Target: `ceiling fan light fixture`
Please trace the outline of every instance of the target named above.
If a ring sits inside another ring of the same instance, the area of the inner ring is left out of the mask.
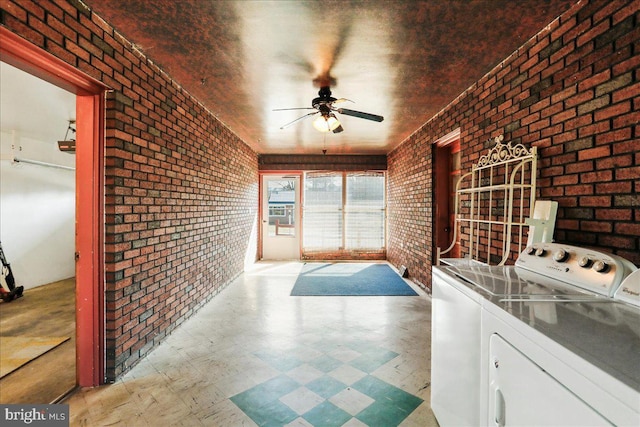
[[[313,125],[318,131],[323,132],[329,132],[334,130],[338,128],[341,124],[333,113],[326,115],[320,115],[314,120]]]
[[[384,121],[384,117],[379,115],[343,108],[337,108],[332,105],[348,101],[353,102],[345,98],[336,99],[331,96],[331,92],[329,86],[323,86],[318,93],[318,96],[312,100],[312,107],[286,108],[272,110],[275,111],[298,110],[315,110],[315,111],[304,115],[280,127],[280,129],[284,129],[302,120],[312,116],[316,116],[313,125],[319,132],[328,133],[326,132],[340,133],[345,130],[333,112],[334,111],[345,115],[378,122]]]

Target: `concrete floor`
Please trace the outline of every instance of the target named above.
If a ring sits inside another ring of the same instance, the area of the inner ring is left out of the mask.
[[[348,426],[381,425],[424,426],[437,425],[429,405],[430,387],[430,298],[414,285],[420,296],[346,297],[291,297],[290,292],[303,264],[298,262],[262,262],[243,274],[196,314],[182,325],[146,358],[113,384],[76,392],[63,402],[70,405],[71,425],[191,426],[320,425],[343,425]]]

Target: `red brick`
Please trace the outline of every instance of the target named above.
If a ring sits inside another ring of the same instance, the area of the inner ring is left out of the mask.
[[[610,170],[606,170],[602,171],[599,171],[587,173],[580,174],[580,183],[592,183],[597,182],[608,181],[607,182],[611,180],[613,176],[613,172]]]
[[[585,207],[609,207],[612,205],[611,196],[606,196],[601,195],[597,196],[586,196],[580,197],[579,201],[579,205]]]
[[[628,248],[633,246],[635,237],[631,236],[627,237],[622,235],[612,234],[606,234],[598,234],[598,240],[599,244],[606,247],[606,246],[617,249],[622,248]],[[607,252],[615,252],[615,250],[611,250]]]
[[[617,221],[628,221],[632,219],[632,211],[629,209],[601,209],[596,211],[596,219],[602,220]]]
[[[629,181],[624,181],[622,182],[608,182],[600,183],[596,184],[595,189],[595,194],[621,194],[630,193],[632,190],[632,183]]]
[[[640,179],[640,166],[634,166],[636,167],[623,168],[619,168],[615,170],[615,176],[616,180],[621,180],[630,179],[628,180]]]
[[[595,135],[609,131],[611,129],[611,125],[609,121],[606,120],[604,121],[597,122],[587,126],[580,127],[578,130],[578,136],[581,138],[590,136]]]
[[[622,128],[624,129],[619,129],[609,132],[597,135],[596,136],[596,145],[602,145],[609,144],[613,142],[621,142],[621,144],[614,145],[614,154],[628,151],[624,148],[627,146],[631,146],[631,151],[640,151],[640,142],[637,142],[635,148],[633,148],[633,140],[631,140],[631,130],[628,128]]]
[[[629,166],[633,164],[633,160],[631,155],[617,155],[619,156],[614,156],[596,159],[596,169],[606,169],[624,167]]]
[[[615,117],[613,120],[613,128],[616,129],[634,125],[640,123],[640,111],[633,111],[633,112]]]
[[[633,236],[640,236],[640,222],[628,223],[622,222],[616,224],[615,228],[615,232],[622,235]]]
[[[636,96],[640,93],[640,82],[638,82],[615,91],[612,95],[612,102],[616,103],[623,100],[630,99]]]
[[[566,120],[574,118],[577,114],[575,109],[565,109],[552,116],[552,124],[555,124],[566,121]]]
[[[553,178],[553,185],[556,186],[567,186],[571,185],[579,183],[578,182],[578,175],[576,174],[570,175],[572,174],[568,175],[561,175]]]
[[[581,231],[593,232],[606,233],[610,233],[613,228],[611,222],[597,221],[580,221],[580,225],[579,227]]]
[[[581,173],[593,171],[594,168],[593,161],[580,161],[582,162],[577,162],[569,164],[565,166],[567,174],[568,173]]]
[[[579,129],[580,131],[584,133],[584,128],[589,125],[593,124],[593,119],[591,114],[587,114],[583,115],[577,116],[575,118],[567,119],[564,123],[564,128],[566,131]]]
[[[594,120],[598,121],[605,120],[610,118],[619,116],[630,111],[631,110],[631,106],[630,102],[620,102],[622,103],[615,104],[597,111],[594,114]]]
[[[573,107],[584,103],[585,102],[589,101],[594,98],[594,90],[589,90],[587,91],[580,91],[576,93],[576,95],[570,97],[565,100],[565,107]]]
[[[576,196],[589,195],[593,193],[593,186],[588,184],[584,184],[580,185],[573,185],[564,187],[564,194],[568,196]]]
[[[611,78],[611,74],[610,70],[605,70],[601,72],[579,82],[578,85],[578,91],[583,92],[594,87],[607,81]]]
[[[578,154],[578,160],[584,160],[595,159],[601,157],[607,157],[611,155],[611,146],[601,146],[603,147],[598,147],[580,151]]]
[[[560,123],[554,126],[550,126],[545,129],[544,128],[541,132],[541,138],[545,139],[549,139],[549,137],[555,137],[555,135],[562,133],[563,127],[564,126]]]

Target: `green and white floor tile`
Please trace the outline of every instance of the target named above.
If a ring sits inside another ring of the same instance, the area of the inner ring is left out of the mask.
[[[319,341],[311,345],[282,351],[259,351],[253,354],[282,373],[278,376],[234,396],[230,399],[259,426],[300,425],[325,426],[361,425],[390,427],[399,425],[422,403],[422,399],[371,375],[378,369],[397,358],[400,354],[366,342],[348,340],[343,343]]]

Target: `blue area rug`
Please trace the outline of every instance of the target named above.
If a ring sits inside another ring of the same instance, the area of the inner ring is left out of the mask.
[[[306,263],[303,267],[292,290],[291,296],[414,296],[418,295],[395,271],[386,264],[368,263]]]

